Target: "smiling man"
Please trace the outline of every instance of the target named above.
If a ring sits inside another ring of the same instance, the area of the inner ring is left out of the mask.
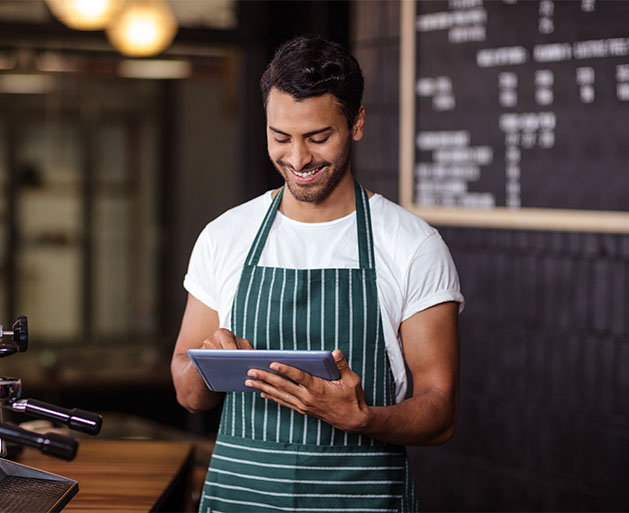
[[[200,511],[362,511],[416,511],[418,505],[403,445],[440,445],[453,435],[457,419],[459,358],[457,320],[463,301],[453,260],[436,230],[399,206],[363,188],[352,177],[351,145],[363,137],[365,114],[362,102],[363,80],[358,62],[341,46],[318,38],[298,37],[280,47],[260,80],[266,114],[268,154],[286,184],[223,214],[206,226],[194,247],[184,285],[189,295],[172,361],[172,373],[179,403],[194,412],[224,404],[217,440],[202,495]],[[331,349],[342,378],[330,382],[276,362],[267,370],[250,370],[246,384],[252,392],[221,394],[209,391],[185,352],[192,348],[225,349]]]

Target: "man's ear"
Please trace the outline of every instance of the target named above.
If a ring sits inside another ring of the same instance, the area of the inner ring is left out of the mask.
[[[365,120],[365,111],[364,106],[361,106],[355,118],[354,123],[352,127],[352,140],[357,141],[361,140],[363,136]]]

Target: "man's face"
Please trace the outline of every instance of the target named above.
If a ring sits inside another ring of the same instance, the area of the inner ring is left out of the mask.
[[[269,156],[286,183],[290,192],[298,201],[319,203],[324,200],[334,189],[349,170],[351,141],[361,139],[364,116],[361,110],[351,132],[335,98],[329,94],[297,101],[290,95],[273,88],[269,94],[267,105],[267,142]]]

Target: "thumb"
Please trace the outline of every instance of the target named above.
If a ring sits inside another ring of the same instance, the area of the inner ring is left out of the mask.
[[[237,349],[244,349],[249,350],[253,349],[253,347],[248,339],[237,337],[236,338]]]
[[[341,379],[347,373],[351,372],[349,365],[344,356],[341,350],[337,349],[332,352],[332,354],[338,369],[341,375]]]

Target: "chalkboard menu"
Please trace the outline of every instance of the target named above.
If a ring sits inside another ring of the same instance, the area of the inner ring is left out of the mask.
[[[629,0],[424,0],[402,3],[401,193],[401,202],[436,223],[596,231],[629,232]]]

